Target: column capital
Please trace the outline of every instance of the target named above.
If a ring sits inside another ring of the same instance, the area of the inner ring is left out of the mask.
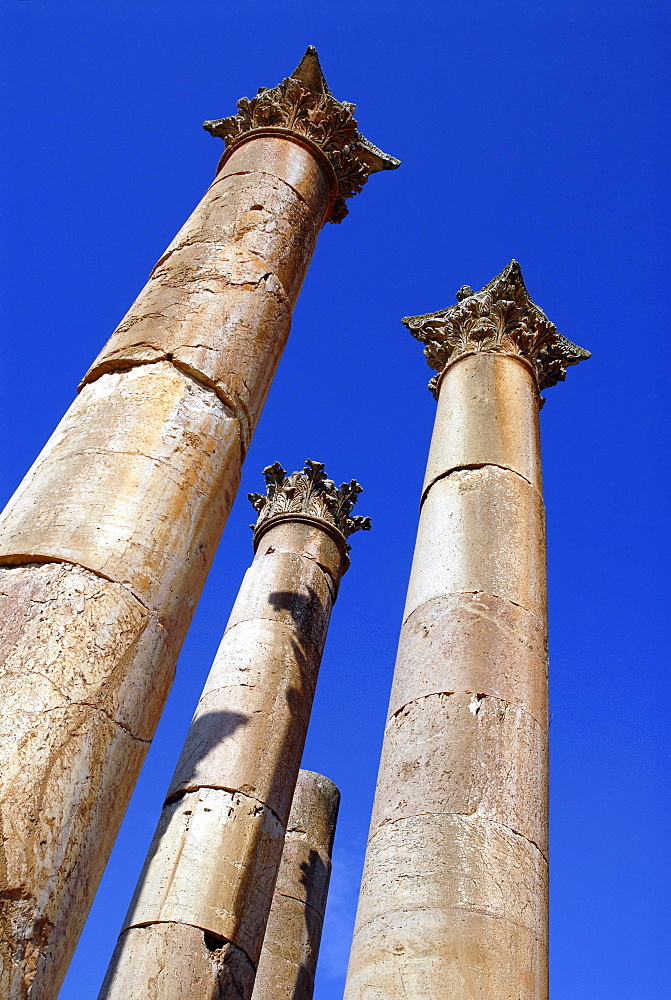
[[[355,105],[348,102],[340,102],[333,97],[324,77],[315,47],[309,46],[303,58],[294,72],[274,88],[260,88],[256,97],[239,99],[237,114],[220,120],[206,121],[203,126],[212,135],[223,139],[226,147],[224,157],[242,142],[259,134],[274,134],[297,138],[325,158],[335,177],[338,191],[329,222],[340,223],[348,213],[345,200],[360,192],[369,175],[381,170],[398,168],[400,161],[377,148],[362,135],[353,116]]]
[[[426,345],[424,351],[428,365],[438,371],[428,384],[437,399],[442,375],[460,357],[481,353],[495,353],[517,357],[532,370],[539,391],[565,380],[567,367],[589,358],[590,353],[563,337],[541,309],[532,300],[526,288],[519,263],[514,260],[478,293],[468,286],[462,286],[456,294],[457,304],[433,313],[403,318],[402,322],[416,338]]]
[[[278,461],[264,469],[263,474],[266,481],[266,495],[253,493],[248,495],[250,502],[259,515],[256,524],[252,525],[255,549],[266,530],[278,521],[295,520],[316,524],[332,536],[345,552],[351,547],[344,541],[357,530],[370,530],[371,524],[370,517],[350,516],[362,488],[355,479],[338,487],[327,478],[322,463],[307,460],[303,472],[297,471],[288,475]]]

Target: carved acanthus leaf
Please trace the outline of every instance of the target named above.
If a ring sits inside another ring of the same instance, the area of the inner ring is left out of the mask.
[[[337,487],[334,482],[326,477],[323,464],[307,460],[303,471],[288,475],[279,463],[268,466],[263,472],[266,483],[266,494],[249,494],[250,502],[259,515],[256,525],[251,526],[256,531],[278,516],[300,515],[326,522],[336,528],[345,538],[359,530],[370,530],[371,524],[370,517],[352,516],[351,512],[363,488],[354,480]]]
[[[360,192],[370,173],[399,166],[400,162],[372,145],[359,131],[354,115],[355,105],[337,100],[332,96],[324,79],[314,47],[310,48],[292,76],[282,81],[276,88],[260,88],[256,97],[237,101],[238,113],[231,117],[205,122],[203,127],[214,136],[222,138],[227,148],[245,136],[259,130],[276,128],[293,132],[319,146],[333,167],[338,183],[338,194],[329,221],[340,222],[348,213],[345,200]]]
[[[438,312],[405,318],[401,320],[412,334],[425,345],[424,353],[430,366],[439,372],[428,384],[436,397],[441,375],[447,366],[461,355],[477,353],[500,353],[524,358],[534,370],[539,391],[565,379],[567,367],[590,357],[590,353],[563,337],[541,309],[533,303],[526,289],[519,264],[514,260],[496,278],[477,293],[468,286],[463,286],[457,293],[458,303]]]

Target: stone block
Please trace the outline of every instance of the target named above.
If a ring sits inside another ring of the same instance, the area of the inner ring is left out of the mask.
[[[424,997],[439,1000],[548,1000],[548,990],[546,954],[547,933],[536,934],[526,926],[512,921],[496,919],[487,914],[450,908],[427,907],[421,910],[391,910],[356,928],[344,1000],[417,1000]]]
[[[527,480],[542,494],[542,482],[538,418],[539,398],[533,374],[525,364],[516,358],[500,354],[482,353],[463,357],[448,370],[441,382],[436,418],[423,489],[423,497],[434,482],[455,470],[483,465],[494,465],[511,470]]]
[[[216,396],[165,362],[105,376],[83,390],[54,433],[0,518],[0,562],[18,563],[50,558],[77,564],[124,585],[166,625],[183,636],[193,612],[239,482],[240,440],[237,425]]]
[[[164,809],[123,928],[169,922],[192,925],[234,944],[246,954],[254,968],[258,961],[284,840],[284,829],[274,814],[259,802],[244,795],[219,789],[202,788],[182,796]]]
[[[545,535],[545,514],[542,501],[534,487],[515,473],[493,466],[455,472],[432,486],[423,504],[403,620],[432,598],[458,593],[483,593],[509,600],[544,620],[547,613]]]
[[[300,552],[275,552],[270,530],[261,540],[257,556],[245,575],[227,625],[227,631],[244,622],[255,620],[274,621],[299,632],[312,643],[321,647],[325,641],[333,600],[332,581],[315,559],[303,556]]]
[[[530,840],[547,856],[547,734],[532,717],[520,708],[488,696],[457,693],[431,695],[408,704],[387,722],[371,826],[371,836],[387,824],[426,814],[476,816],[491,819]]]
[[[238,790],[266,805],[286,824],[303,749],[322,650],[309,642],[302,633],[279,622],[253,620],[240,623],[226,632],[198,706],[167,797],[173,797],[181,791],[206,785]]]
[[[246,956],[232,944],[212,937],[198,928],[186,924],[158,923],[150,926],[129,928],[120,937],[99,995],[99,1000],[218,1000],[225,997],[235,1000],[247,1000],[251,993],[254,977],[254,970]]]
[[[429,695],[447,692],[463,692],[488,695],[524,709],[543,727],[547,728],[547,640],[545,622],[512,602],[484,593],[463,593],[432,598],[413,612],[402,626],[388,715],[396,713],[408,703]]]
[[[479,815],[466,816],[441,813],[425,813],[379,827],[370,839],[363,876],[357,924],[361,925],[395,910],[466,910],[488,915],[493,919],[518,923],[537,935],[544,925],[547,894],[547,862],[537,847],[505,826]]]

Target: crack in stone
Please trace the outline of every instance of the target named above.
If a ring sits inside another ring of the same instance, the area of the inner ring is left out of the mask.
[[[272,622],[285,629],[289,632],[297,632],[301,634],[314,649],[316,654],[318,654],[318,646],[315,640],[305,631],[295,624],[289,624],[278,619],[261,615],[254,615],[253,617],[242,619],[227,627],[224,636],[240,625],[256,621],[265,621]]]
[[[217,184],[231,177],[238,176],[250,176],[255,173],[260,173],[270,177],[274,180],[284,185],[296,195],[299,199],[312,213],[313,209],[303,195],[285,179],[267,171],[260,169],[254,170],[241,170],[228,173],[216,178],[210,186],[210,191]]]
[[[140,457],[161,466],[166,473],[173,473],[177,471],[171,463],[170,458],[147,454],[140,451],[128,451],[112,448],[105,450],[98,448],[83,448],[75,453],[82,456],[87,455],[102,456],[115,455],[133,458]],[[211,494],[191,481],[187,486],[205,499],[209,499]],[[174,485],[179,486],[184,484],[184,476],[168,474],[166,478]],[[175,438],[176,445],[173,452],[183,451],[187,442],[182,442],[179,438]]]
[[[84,701],[74,700],[76,701],[68,701],[66,704],[40,710],[39,714],[44,715],[54,712],[62,712],[70,708],[84,707],[88,707],[98,712],[106,718],[115,726],[126,732],[135,742],[146,744],[148,746],[152,740],[142,738],[134,734],[128,727],[118,720],[113,717],[108,711],[100,706]]]
[[[426,810],[421,812],[415,812],[411,815],[385,819],[380,823],[375,832],[369,839],[369,848],[379,833],[384,829],[401,822],[406,822],[422,816],[429,816],[458,817],[468,821],[475,819],[485,823],[491,824],[507,832],[531,845],[540,855],[547,864],[549,864],[548,855],[533,839],[496,819],[488,815],[484,815],[479,812],[479,806],[471,812],[452,812]],[[399,875],[394,877],[411,877]]]
[[[458,590],[433,595],[421,604],[411,610],[409,614],[403,619],[402,627],[406,626],[414,615],[415,616],[437,599],[446,599],[452,597],[468,596],[489,598],[509,604],[522,610],[529,615],[545,629],[545,620],[533,611],[508,597],[482,590]],[[463,610],[479,614],[481,613],[471,605],[463,605]],[[417,642],[422,642],[425,637],[421,637]],[[518,632],[514,631],[513,634],[519,636]],[[479,615],[486,619],[486,615]]]
[[[171,924],[178,927],[181,926],[193,927],[201,931],[205,934],[212,935],[222,941],[222,946],[228,945],[240,952],[249,963],[251,967],[255,970],[256,966],[244,948],[227,938],[207,927],[182,920],[156,919],[157,920],[145,921],[128,925],[123,928],[119,938],[123,935],[134,929],[146,929],[163,924]]]
[[[211,783],[195,783],[181,788],[168,796],[165,800],[164,807],[170,804],[177,802],[184,797],[195,793],[202,789],[220,790],[230,794],[240,796],[256,804],[269,813],[275,818],[282,829],[285,830],[285,825],[281,820],[276,811],[265,802],[250,794],[237,789],[222,785],[215,785]],[[247,867],[243,863],[239,867]]]
[[[537,932],[536,928],[511,919],[503,915],[493,915],[491,911],[475,906],[467,907],[456,903],[452,903],[450,908],[476,913],[480,915],[485,916],[509,926],[517,928],[521,928],[531,933],[535,940],[543,942],[543,937]],[[376,915],[364,923],[358,924],[355,929],[355,937],[362,933],[364,929],[372,926],[378,922],[385,919],[393,914],[401,914],[414,913],[417,911],[417,907],[410,909],[399,907],[385,911],[384,915]]]
[[[437,483],[447,478],[455,473],[490,468],[497,468],[510,472],[531,486],[538,495],[540,495],[539,491],[529,479],[517,470],[509,466],[493,462],[482,462],[478,463],[469,463],[453,467],[437,476],[432,480],[423,492],[420,502],[420,509],[423,504],[431,488]]]
[[[479,704],[476,712],[472,714],[478,714],[485,699],[495,702],[507,709],[523,714],[538,728],[543,736],[547,736],[547,731],[537,718],[522,705],[515,702],[510,702],[496,695],[464,689],[458,691],[454,690],[444,691],[432,691],[412,699],[402,705],[391,714],[387,720],[386,727],[393,721],[397,719],[400,714],[411,707],[429,699],[443,696],[450,697],[457,695],[468,695],[478,699]],[[443,732],[436,735],[443,736]]]
[[[55,563],[66,567],[73,566],[80,570],[91,574],[123,588],[135,599],[155,622],[163,629],[162,624],[153,610],[141,596],[137,594],[128,583],[117,580],[98,569],[87,566],[61,556],[52,556],[34,553],[14,553],[0,555],[0,567],[23,568]]]
[[[298,902],[302,905],[311,910],[319,917],[322,919],[324,915],[323,910],[316,907],[306,899],[294,896],[290,894],[280,891],[275,894],[280,897],[293,900]]]

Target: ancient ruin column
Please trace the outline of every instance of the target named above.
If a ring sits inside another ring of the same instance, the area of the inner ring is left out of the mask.
[[[421,504],[421,514],[395,670],[345,995],[348,1000],[547,1000],[547,759],[546,556],[538,426],[539,391],[565,378],[566,367],[590,355],[563,338],[529,297],[515,261],[478,294],[464,286],[457,295],[459,303],[445,310],[403,321],[425,345],[429,364],[440,372],[431,382],[439,403]]]
[[[278,870],[330,614],[342,574],[348,565],[346,536],[369,525],[369,519],[349,516],[360,488],[354,481],[337,489],[318,463],[308,462],[303,473],[286,474],[278,463],[266,469],[267,495],[250,497],[260,514],[254,534],[256,556],[244,579],[169,788],[166,803],[99,998],[106,1000],[179,1000],[185,996],[208,1000],[250,999]]]
[[[315,976],[331,871],[331,856],[340,797],[338,789],[327,777],[301,769],[290,814],[281,862],[254,986],[253,1000],[312,1000]]]
[[[287,337],[292,310],[323,222],[343,219],[346,198],[360,190],[369,173],[399,165],[360,136],[350,105],[333,99],[312,48],[289,79],[238,104],[238,114],[204,126],[227,143],[216,178],[200,204],[153,269],[150,280],[86,376],[79,395],[10,502],[0,527],[0,997],[49,999],[55,996],[82,926],[172,680],[176,659],[238,485],[241,465]]]

